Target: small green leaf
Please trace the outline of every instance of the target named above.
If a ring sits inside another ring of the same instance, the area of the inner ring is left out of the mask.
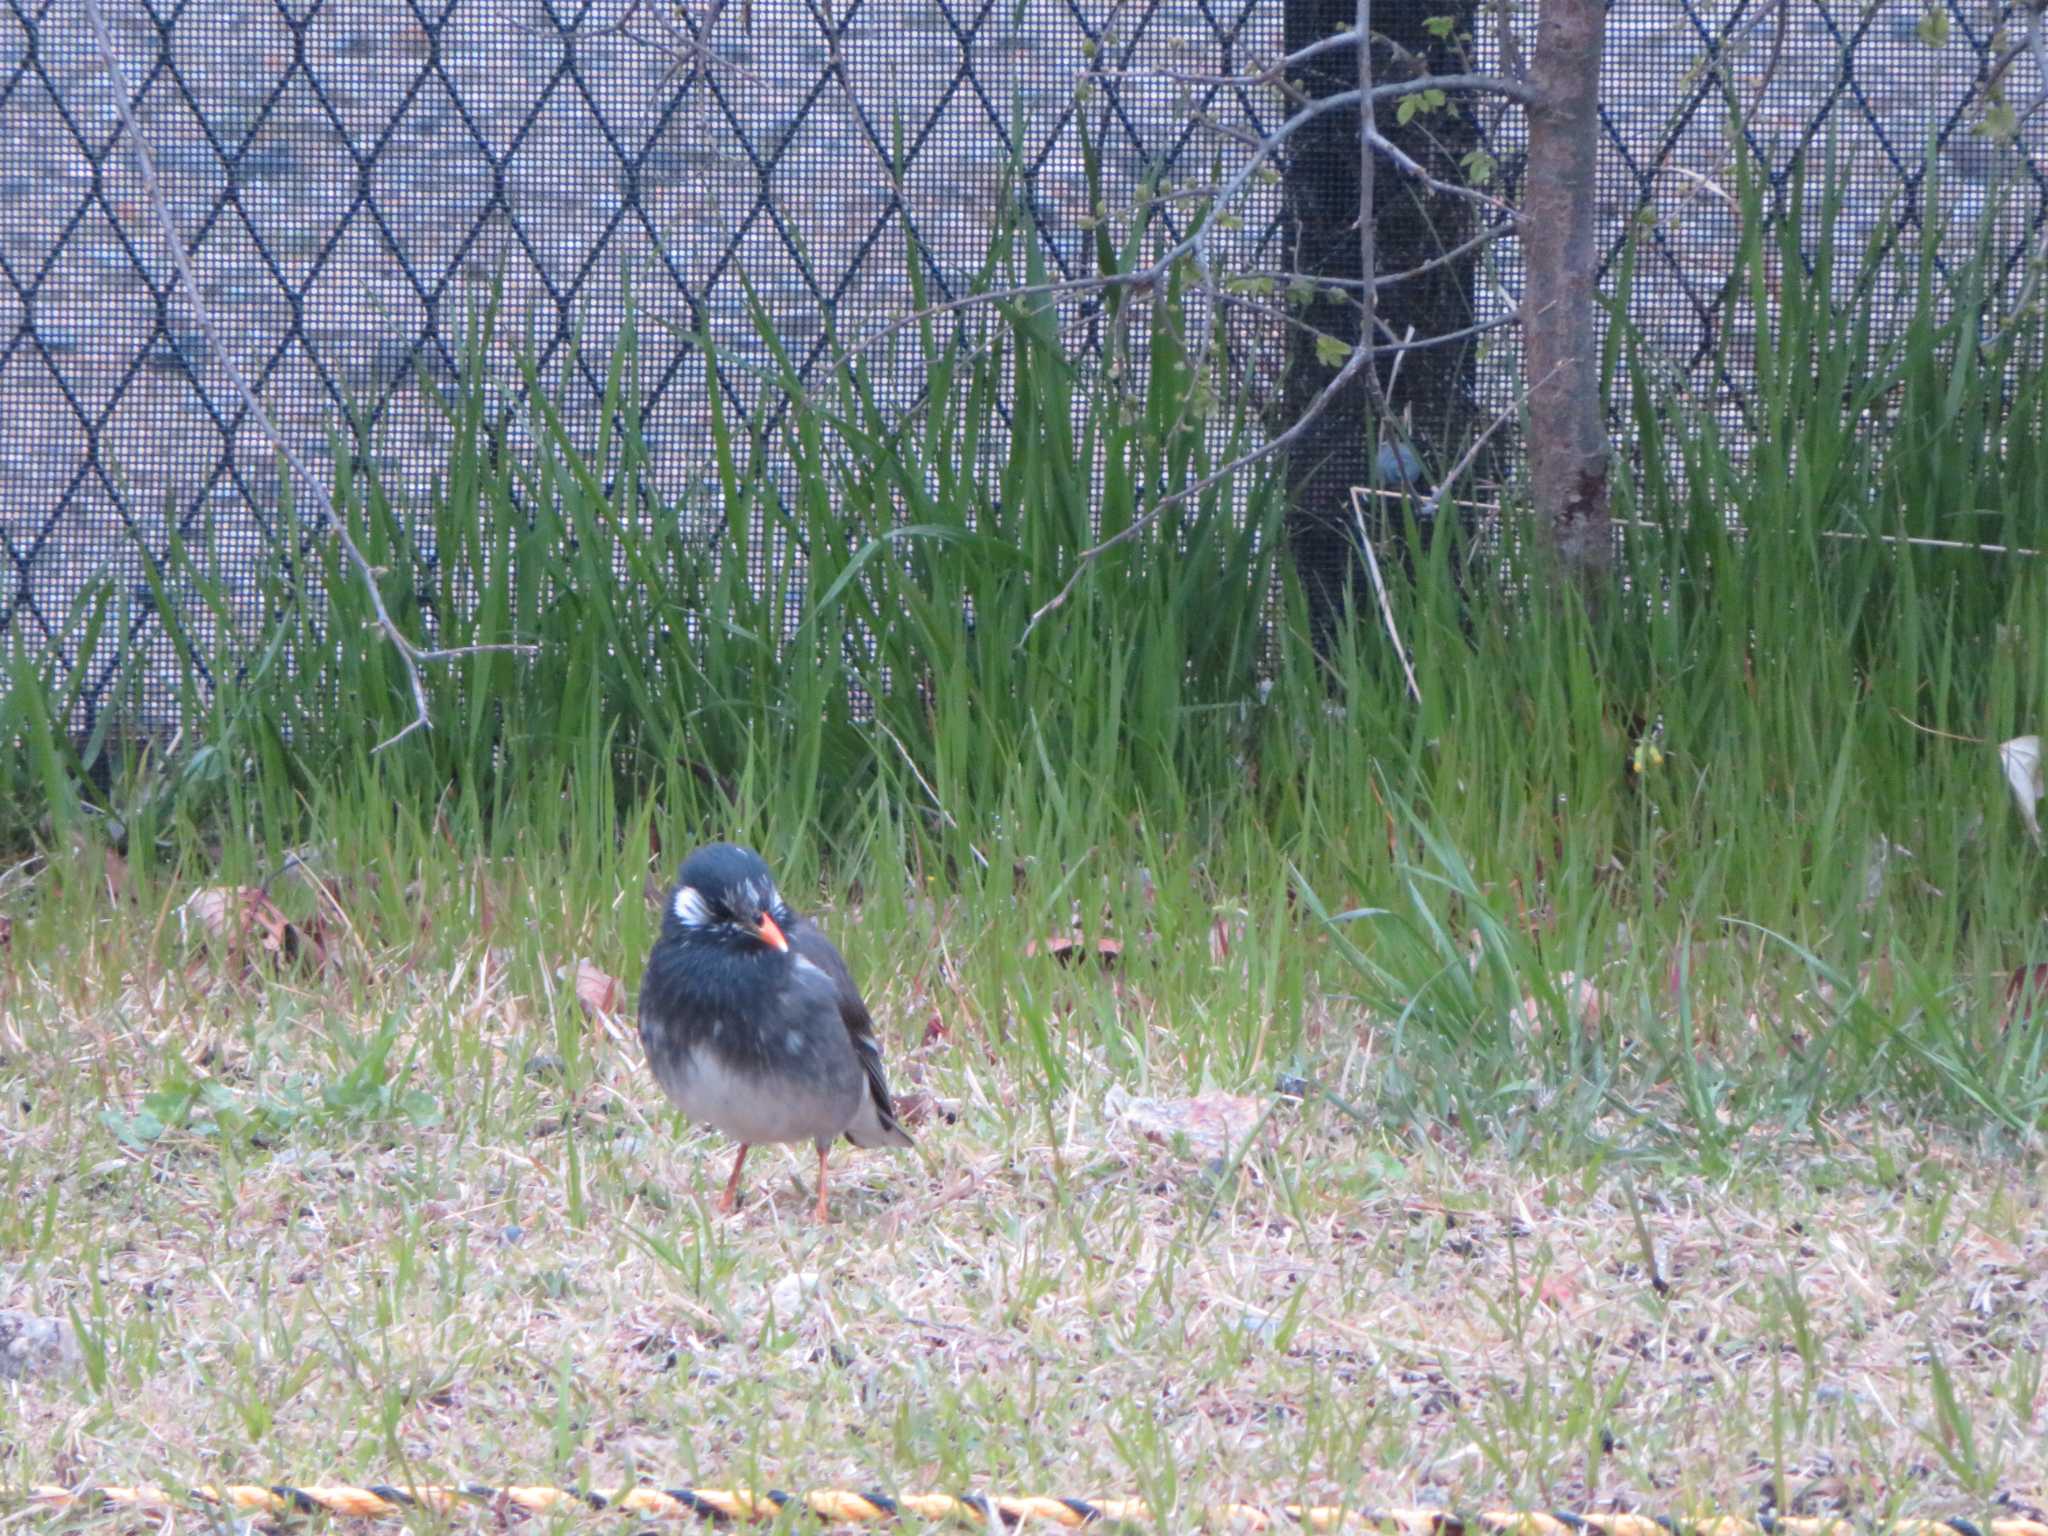
[[[1404,126],[1409,124],[1420,108],[1420,99],[1414,95],[1402,97],[1398,105],[1396,116],[1397,124]]]
[[[1467,153],[1460,161],[1470,184],[1482,187],[1490,182],[1497,167],[1494,157],[1483,149],[1475,148]]]
[[[1426,18],[1422,24],[1431,35],[1440,40],[1448,40],[1456,30],[1457,18],[1451,15],[1440,15]]]
[[[1297,276],[1291,280],[1288,286],[1287,295],[1290,303],[1298,307],[1307,305],[1316,298],[1316,284],[1310,279],[1304,276]]]
[[[396,1108],[418,1128],[427,1129],[438,1125],[442,1118],[442,1112],[436,1098],[421,1090],[414,1089],[401,1092],[397,1098]]]
[[[1325,334],[1317,334],[1315,345],[1317,359],[1324,366],[1334,368],[1342,366],[1351,355],[1353,348],[1351,344],[1339,338]]]
[[[165,1134],[166,1127],[156,1116],[145,1109],[133,1115],[124,1115],[112,1110],[104,1110],[101,1114],[101,1122],[119,1140],[130,1147],[145,1148]]]
[[[1921,16],[1916,29],[1919,41],[1929,48],[1941,48],[1946,46],[1950,37],[1950,23],[1947,11],[1941,4],[1932,4]]]

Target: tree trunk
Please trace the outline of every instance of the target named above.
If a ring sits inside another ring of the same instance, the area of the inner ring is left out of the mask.
[[[1373,602],[1363,576],[1350,488],[1393,479],[1376,471],[1377,425],[1370,419],[1371,383],[1361,373],[1323,413],[1289,455],[1287,536],[1319,651],[1342,615],[1347,591],[1363,611]],[[1358,114],[1332,111],[1304,128],[1286,157],[1285,214],[1290,264],[1303,273],[1352,284],[1364,279],[1359,232],[1362,160]],[[1472,348],[1450,346],[1411,353],[1401,367],[1391,405],[1411,407],[1414,444],[1425,465],[1440,469],[1456,458],[1475,417]],[[1374,234],[1380,272],[1405,272],[1474,233],[1471,204],[1433,194],[1382,163],[1373,182]],[[1473,0],[1374,0],[1375,77],[1393,83],[1423,70],[1448,72],[1464,67],[1451,44],[1427,28],[1429,18],[1450,14],[1469,30]],[[1474,263],[1468,259],[1391,288],[1381,297],[1381,316],[1399,335],[1412,326],[1418,338],[1462,329],[1472,324]],[[1379,113],[1380,132],[1438,178],[1462,181],[1462,157],[1478,140],[1468,104],[1459,111],[1418,114],[1404,126],[1390,109]],[[1290,326],[1287,371],[1274,430],[1296,421],[1341,366],[1318,357],[1312,334]],[[1354,25],[1357,0],[1285,0],[1285,47],[1290,52]],[[1352,51],[1340,48],[1309,61],[1295,75],[1311,96],[1321,97],[1358,87],[1358,64]],[[1307,326],[1355,346],[1361,343],[1358,308],[1346,295],[1317,298],[1295,313]],[[1393,359],[1377,364],[1383,385]]]
[[[1533,503],[1540,528],[1563,568],[1591,589],[1612,563],[1608,437],[1600,384],[1600,352],[1594,326],[1597,251],[1594,220],[1600,62],[1606,14],[1606,0],[1542,0],[1529,82],[1542,99],[1528,111],[1529,147],[1519,225],[1527,276],[1522,315],[1529,412],[1528,462]]]
[[[1325,409],[1288,454],[1286,538],[1305,597],[1313,642],[1322,651],[1339,621],[1360,564],[1351,527],[1349,487],[1364,482],[1372,452],[1367,421],[1371,385],[1361,374]],[[1356,230],[1361,186],[1359,124],[1356,112],[1331,111],[1305,126],[1288,149],[1284,183],[1285,253],[1300,272],[1335,280],[1358,281],[1361,256]],[[1286,373],[1273,429],[1277,432],[1300,418],[1338,370],[1318,356],[1312,335],[1300,327],[1289,327]],[[1355,0],[1286,0],[1283,43],[1289,53],[1353,24]],[[1354,345],[1359,341],[1359,312],[1347,297],[1319,295],[1296,312],[1303,325]],[[1337,48],[1302,65],[1298,82],[1314,97],[1333,95],[1356,86],[1356,60],[1349,50]]]
[[[1426,466],[1440,474],[1459,458],[1479,424],[1475,384],[1478,340],[1410,352],[1394,375],[1392,358],[1379,360],[1380,377],[1397,381],[1388,396],[1391,409],[1410,418],[1412,443]],[[1478,234],[1478,204],[1433,190],[1383,162],[1375,190],[1375,228],[1378,268],[1382,275],[1411,271]],[[1421,73],[1455,73],[1469,67],[1454,36],[1444,36],[1443,21],[1450,20],[1453,34],[1470,34],[1476,22],[1472,0],[1373,0],[1374,31],[1387,41],[1376,53],[1378,83],[1394,84]],[[1416,113],[1403,125],[1391,103],[1377,114],[1380,134],[1438,180],[1455,186],[1467,183],[1466,157],[1480,146],[1481,98],[1455,95],[1445,109]],[[1476,253],[1380,291],[1379,316],[1399,337],[1412,329],[1417,338],[1453,334],[1473,325]]]

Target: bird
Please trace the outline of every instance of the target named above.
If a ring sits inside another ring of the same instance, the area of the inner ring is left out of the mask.
[[[819,1157],[815,1219],[828,1223],[827,1154],[839,1134],[863,1148],[914,1145],[896,1117],[872,1018],[843,956],[816,926],[790,909],[758,853],[728,841],[698,847],[682,863],[649,955],[638,999],[638,1028],[649,1066],[661,1089],[689,1118],[720,1129],[740,1143],[718,1210],[729,1215],[738,1205],[742,1166],[752,1145],[813,1140]]]

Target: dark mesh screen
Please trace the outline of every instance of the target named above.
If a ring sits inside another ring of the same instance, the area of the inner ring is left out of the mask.
[[[902,310],[915,258],[940,297],[956,294],[983,253],[1002,187],[1016,170],[1053,272],[1082,272],[1089,225],[1080,128],[1100,137],[1111,203],[1126,206],[1149,171],[1197,186],[1234,167],[1288,110],[1275,88],[1185,79],[1247,71],[1317,20],[1305,0],[728,0],[676,7],[534,0],[108,1],[117,44],[208,303],[283,427],[323,466],[352,404],[390,485],[424,495],[441,461],[420,378],[451,377],[468,309],[503,271],[502,378],[529,334],[551,379],[583,338],[565,409],[591,431],[627,272],[639,299],[654,476],[684,518],[709,516],[708,405],[699,358],[660,322],[711,332],[725,347],[721,388],[743,416],[780,408],[742,292],[745,275],[803,367]],[[258,568],[279,532],[276,460],[201,340],[123,147],[109,86],[75,4],[0,0],[0,657],[56,650],[102,687],[126,658],[169,661],[144,574],[175,528],[230,596],[229,623],[261,625]],[[1940,212],[1964,242],[1992,207],[1995,245],[2014,285],[2042,260],[2048,133],[2038,58],[2019,49],[1990,93],[1993,69],[2024,38],[2029,12],[1970,1],[1615,0],[1606,65],[1602,232],[1611,253],[1635,223],[1648,233],[1633,319],[1660,348],[1671,387],[1711,398],[1739,418],[1744,371],[1715,357],[1763,323],[1720,292],[1735,242],[1734,164],[1746,156],[1780,194],[1795,154],[1824,145],[1850,177],[1842,235],[1924,228],[1929,144],[1940,172]],[[1425,450],[1514,396],[1512,331],[1496,331],[1435,372],[1413,359],[1395,389]],[[1290,266],[1304,234],[1282,184],[1260,184],[1218,246],[1225,267]],[[1513,111],[1411,124],[1456,163],[1482,150],[1493,187],[1513,189],[1521,143]],[[1500,241],[1462,277],[1478,320],[1511,306],[1518,279],[1513,242]],[[1421,202],[1381,201],[1387,248],[1414,252],[1439,238]],[[1466,11],[1480,65],[1501,64],[1500,16],[1533,27],[1533,5]],[[1283,398],[1288,342],[1278,326],[1246,372]],[[174,702],[147,666],[126,706],[161,724]],[[81,595],[111,589],[109,620],[82,656]],[[1288,166],[1295,193],[1343,170],[1324,148]],[[1413,27],[1456,6],[1381,0],[1387,28]],[[1980,131],[1997,94],[2022,118],[2009,136]],[[1455,288],[1412,303],[1427,324],[1465,302]],[[894,399],[914,399],[918,378],[883,380]]]

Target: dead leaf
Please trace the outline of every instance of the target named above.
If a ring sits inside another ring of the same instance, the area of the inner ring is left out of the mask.
[[[1219,965],[1227,963],[1230,952],[1230,925],[1225,917],[1219,916],[1212,921],[1210,933],[1210,948],[1213,961]]]
[[[2003,1023],[2008,1026],[2015,1018],[2031,1016],[2048,1003],[2048,964],[2037,964],[2019,966],[2010,976],[2006,990]]]
[[[131,886],[128,864],[124,857],[111,846],[104,850],[105,883],[111,901],[116,905],[126,904],[130,900]]]
[[[1577,1298],[1578,1286],[1570,1276],[1560,1271],[1553,1270],[1538,1277],[1531,1277],[1524,1282],[1525,1293],[1538,1303],[1558,1307],[1567,1306]]]
[[[1190,1098],[1143,1098],[1131,1095],[1119,1085],[1111,1085],[1104,1105],[1110,1117],[1150,1140],[1171,1145],[1175,1138],[1184,1138],[1191,1152],[1205,1159],[1226,1155],[1245,1141],[1259,1123],[1266,1107],[1262,1099],[1213,1091]]]
[[[196,927],[200,937],[226,941],[232,954],[252,940],[275,961],[311,959],[315,969],[325,966],[328,957],[325,943],[319,936],[307,933],[283,915],[259,886],[209,887],[196,892],[178,909],[181,929],[190,941]]]
[[[210,887],[195,892],[179,909],[180,928],[190,937],[190,927],[197,926],[203,935],[221,935],[227,930],[227,917],[238,897],[240,888]]]
[[[900,1124],[910,1127],[918,1126],[935,1116],[948,1124],[956,1123],[957,1115],[954,1110],[928,1093],[916,1090],[897,1094],[893,1098],[895,1117]]]
[[[248,924],[260,934],[263,947],[274,955],[283,956],[294,952],[296,929],[259,889],[244,887],[242,893],[244,911]]]
[[[1072,965],[1091,949],[1104,969],[1114,968],[1122,956],[1122,946],[1119,940],[1111,938],[1097,939],[1091,947],[1085,941],[1066,936],[1057,936],[1041,942],[1036,940],[1027,941],[1024,952],[1028,959],[1043,953],[1063,964]]]
[[[1567,1016],[1577,1020],[1582,1030],[1589,1035],[1596,1032],[1609,1005],[1604,993],[1589,981],[1579,978],[1572,972],[1561,972],[1555,979],[1557,990],[1563,1001]],[[1529,1031],[1540,1029],[1543,1023],[1543,1007],[1534,996],[1526,996],[1515,1011],[1514,1019]]]
[[[2036,808],[2044,794],[2041,738],[2035,734],[2009,739],[1998,747],[2001,764],[2027,830],[2038,846],[2042,839]]]
[[[586,1010],[598,1016],[615,1016],[620,1010],[623,998],[623,990],[620,982],[588,960],[579,960],[576,969],[576,997]]]
[[[927,1020],[921,1042],[921,1046],[930,1046],[940,1043],[948,1037],[949,1030],[941,1014],[935,1008]]]

